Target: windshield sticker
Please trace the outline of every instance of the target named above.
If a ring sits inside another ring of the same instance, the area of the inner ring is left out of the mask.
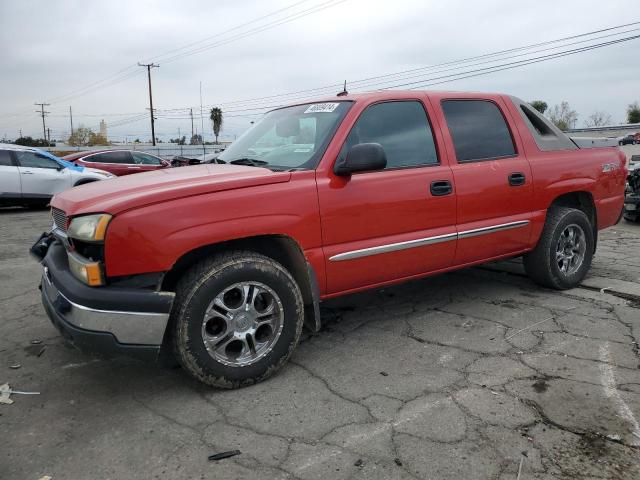
[[[294,151],[294,153],[307,153],[311,151],[311,149],[309,148],[296,148]]]
[[[339,105],[339,103],[322,103],[316,104],[311,105],[305,110],[304,114],[311,113],[330,113],[334,111]]]

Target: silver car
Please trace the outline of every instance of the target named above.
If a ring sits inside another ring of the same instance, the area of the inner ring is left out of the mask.
[[[0,206],[20,205],[29,206],[45,206],[55,194],[78,185],[115,177],[113,174],[100,170],[80,167],[60,159],[45,151],[35,148],[4,144],[0,144]]]

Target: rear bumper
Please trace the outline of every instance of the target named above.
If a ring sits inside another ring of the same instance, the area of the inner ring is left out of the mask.
[[[69,340],[81,350],[109,355],[125,354],[150,359],[158,356],[164,337],[174,297],[174,293],[111,287],[90,287],[77,280],[68,269],[67,254],[63,246],[58,242],[54,242],[50,246],[43,260],[43,274],[41,284],[43,305],[54,326]]]

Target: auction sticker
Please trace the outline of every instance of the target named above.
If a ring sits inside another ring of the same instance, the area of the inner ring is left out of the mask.
[[[306,109],[304,113],[330,113],[334,111],[339,105],[339,103],[321,103],[317,104],[312,104]]]

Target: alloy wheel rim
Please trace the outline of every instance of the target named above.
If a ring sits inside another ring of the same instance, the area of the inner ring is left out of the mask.
[[[555,254],[556,263],[561,273],[565,276],[571,275],[578,271],[584,261],[586,250],[586,236],[583,229],[579,225],[571,224],[566,227],[559,236]]]
[[[274,290],[262,283],[253,281],[236,283],[222,290],[210,303],[205,311],[201,328],[202,338],[209,355],[217,361],[226,365],[239,367],[253,364],[270,352],[281,335],[284,322],[284,312],[281,300]]]

